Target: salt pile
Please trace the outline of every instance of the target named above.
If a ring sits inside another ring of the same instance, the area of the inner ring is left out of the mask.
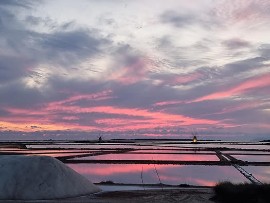
[[[44,156],[0,156],[0,199],[5,200],[30,200],[55,199],[73,197],[95,193],[100,191],[100,189],[88,180],[55,158]]]

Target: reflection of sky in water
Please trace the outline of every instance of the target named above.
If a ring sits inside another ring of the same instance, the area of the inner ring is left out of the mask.
[[[234,158],[235,156],[235,158],[243,161],[258,162],[269,162],[270,160],[270,156],[258,155],[233,155]]]
[[[27,148],[37,149],[40,148],[44,148],[48,147],[49,148],[53,148],[58,149],[56,148],[73,149],[97,149],[102,148],[106,149],[115,148],[119,148],[138,149],[163,149],[163,147],[159,147],[158,145],[143,145],[125,144],[59,144],[55,145],[27,145]],[[179,149],[179,147],[176,148],[173,146],[169,148]]]
[[[157,149],[155,150],[162,149],[181,149],[204,148],[228,148],[233,150],[234,149],[266,149],[270,150],[270,145],[266,145],[262,143],[252,144],[245,143],[241,144],[227,143],[212,143],[210,142],[202,144],[194,144],[188,143],[172,142],[168,143],[156,142],[151,143],[151,142],[139,142],[135,143],[94,143],[84,144],[65,143],[53,144],[45,145],[47,144],[37,145],[25,145],[29,148],[42,148],[46,147],[53,148],[64,148],[68,149],[73,148],[78,148],[82,149],[87,148],[93,149],[106,148],[123,148],[142,149],[140,150],[147,149]]]
[[[78,172],[85,176],[93,182],[108,181],[112,181],[120,183],[134,183],[141,184],[141,173],[143,170],[143,180],[145,184],[159,183],[158,177],[155,171],[155,166],[157,170],[160,177],[162,183],[167,184],[178,185],[183,183],[197,185],[206,185],[210,186],[215,185],[216,182],[225,181],[230,181],[235,183],[239,182],[243,182],[247,180],[236,170],[232,167],[228,166],[191,166],[165,165],[151,165],[111,164],[113,165],[105,164],[70,164],[69,166]]]
[[[77,158],[78,159],[102,160],[169,160],[188,161],[219,161],[219,159],[214,155],[202,155],[194,154],[196,155],[186,154],[109,154],[105,155],[93,156],[89,157]]]
[[[194,148],[204,148],[202,147],[209,148],[217,148],[215,147],[223,148],[240,149],[270,149],[270,145],[265,145],[261,144],[256,145],[252,144],[241,144],[243,145],[235,144],[231,144],[223,143],[217,144],[211,143],[207,143],[205,144],[169,144],[159,145],[157,146],[168,147],[177,147]]]
[[[219,150],[223,153],[226,154],[239,154],[243,155],[250,154],[259,154],[270,155],[270,152],[264,151],[241,151],[243,150],[239,151],[241,150],[236,151],[232,150],[226,151]]]
[[[270,183],[270,167],[268,166],[269,167],[261,166],[244,166],[246,167],[242,167],[250,173],[254,175],[257,179],[264,183]]]
[[[164,149],[162,150],[136,150],[128,152],[127,153],[133,154],[133,153],[137,154],[135,153],[162,153],[160,154],[165,153],[187,153],[191,154],[189,153],[203,154],[207,153],[208,154],[215,154],[215,152],[213,151],[209,151],[193,150],[186,150],[182,149],[178,150],[180,149],[166,150],[168,149],[164,150]]]
[[[176,143],[168,144],[160,142],[161,143],[140,143],[141,146],[126,143],[118,144],[101,143],[91,144],[68,144],[70,143],[51,145],[31,145],[35,150],[18,149],[2,148],[1,151],[6,152],[17,152],[33,154],[53,156],[54,157],[103,152],[103,153],[115,151],[110,149],[121,148],[119,149],[127,148],[132,150],[125,153],[115,154],[108,154],[89,157],[76,158],[74,159],[107,160],[168,160],[191,161],[218,161],[214,151],[204,151],[197,148],[200,147],[219,147],[237,148],[230,150],[220,150],[224,153],[231,154],[236,158],[245,161],[270,161],[269,156],[270,152],[262,151],[250,151],[246,150],[242,151],[236,149],[240,148],[245,149],[269,149],[270,145],[239,145],[226,143],[222,144],[209,143],[207,144],[189,144],[191,143],[182,144]],[[220,181],[230,181],[236,183],[245,182],[249,182],[241,173],[231,166],[202,166],[156,165],[156,167],[162,183],[176,185],[185,183],[195,185],[206,185],[211,186]],[[143,170],[143,180],[145,184],[160,183],[154,167],[153,163],[148,165],[134,164],[70,164],[71,167],[94,182],[107,181],[109,180],[120,183],[136,183],[141,184],[141,173]],[[243,169],[252,174],[260,181],[270,183],[270,167],[247,166]],[[55,148],[50,150],[38,149],[39,148],[47,148],[45,147]],[[69,148],[69,150],[58,150],[59,147]],[[182,153],[191,153],[195,151],[195,154],[179,154]],[[262,155],[244,155],[246,154],[264,154]],[[235,155],[232,153],[238,153],[242,155]],[[203,153],[211,153],[207,155]],[[165,153],[172,153],[170,154],[163,154]],[[74,148],[72,151],[70,148]],[[98,148],[103,148],[102,150]]]

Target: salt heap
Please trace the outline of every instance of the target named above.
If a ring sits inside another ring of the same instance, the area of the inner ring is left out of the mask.
[[[44,156],[0,156],[0,199],[5,200],[31,200],[54,199],[80,196],[98,192],[101,190],[88,180],[55,158]]]

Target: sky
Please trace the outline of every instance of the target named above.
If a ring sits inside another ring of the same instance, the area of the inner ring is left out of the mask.
[[[60,138],[68,135],[72,138],[90,139],[101,133],[114,133],[122,138],[135,136],[141,134],[148,136],[164,136],[170,134],[179,135],[196,131],[205,135],[214,135],[219,139],[251,135],[255,138],[261,136],[270,136],[270,1],[266,0],[133,0],[31,0],[0,0],[0,139],[8,139],[11,135],[18,139],[30,134],[36,138],[49,138],[51,134]]]

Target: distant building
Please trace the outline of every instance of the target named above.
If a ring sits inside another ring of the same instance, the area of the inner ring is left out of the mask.
[[[99,138],[99,142],[102,142],[103,141],[101,135]]]
[[[194,136],[192,140],[193,143],[197,143],[197,141],[198,141],[196,136]]]

